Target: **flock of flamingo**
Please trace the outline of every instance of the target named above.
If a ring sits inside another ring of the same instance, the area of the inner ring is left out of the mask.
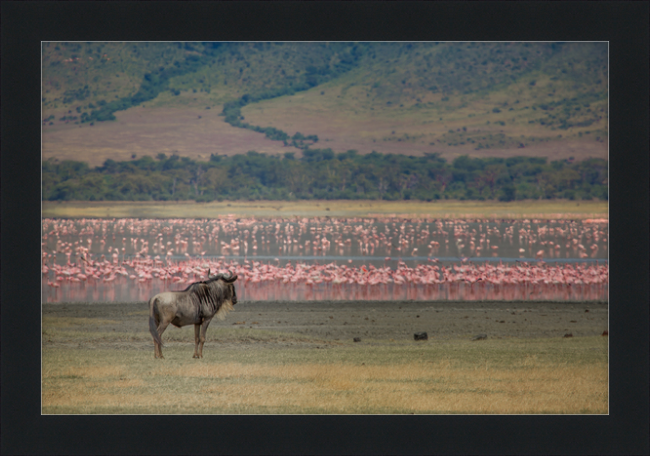
[[[508,300],[571,301],[606,300],[608,295],[607,231],[607,220],[452,220],[381,218],[370,219],[242,218],[229,217],[217,219],[43,219],[42,260],[44,299],[53,302],[78,301],[141,301],[164,289],[183,289],[187,284],[207,278],[208,273],[232,271],[241,278],[236,282],[241,300],[389,300],[398,299],[463,301]]]

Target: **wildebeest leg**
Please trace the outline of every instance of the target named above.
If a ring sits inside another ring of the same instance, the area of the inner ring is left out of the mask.
[[[157,329],[159,335],[162,336],[163,333],[166,329],[170,322],[165,319],[163,319],[160,323]],[[158,358],[164,358],[163,354],[162,353],[162,347],[154,341],[155,346],[156,350],[156,353],[155,357]]]
[[[195,333],[195,351],[193,357],[194,358],[198,358],[200,357],[198,351],[199,344],[200,340],[200,332],[201,326],[200,324],[196,324],[194,325]]]
[[[154,342],[154,350],[155,358],[162,358],[162,351],[161,347],[155,339]]]
[[[206,338],[206,334],[207,328],[210,323],[211,320],[205,320],[201,325],[201,331],[199,349],[199,358],[203,358],[202,353],[203,348]]]

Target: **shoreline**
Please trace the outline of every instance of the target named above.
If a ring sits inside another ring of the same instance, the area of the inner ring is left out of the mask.
[[[412,201],[336,200],[301,200],[297,201],[230,201],[203,203],[192,201],[168,202],[152,202],[78,201],[60,202],[42,201],[42,218],[205,218],[209,219],[243,217],[270,218],[284,217],[377,218],[387,217],[448,219],[452,218],[473,219],[481,218],[498,219],[608,219],[609,206],[607,201],[580,201],[558,200],[550,201],[528,200],[509,202],[485,201],[461,201],[449,200],[430,202]]]
[[[276,335],[267,341],[272,345],[277,342],[278,333],[306,336],[323,340],[351,340],[355,337],[386,341],[390,339],[412,341],[414,332],[427,331],[433,337],[445,339],[465,339],[480,333],[488,334],[490,338],[560,338],[569,331],[575,336],[600,336],[608,327],[609,307],[607,303],[585,302],[566,303],[554,302],[541,303],[517,301],[484,303],[480,302],[447,302],[397,300],[393,302],[383,301],[241,301],[224,321],[215,322],[209,335],[211,341],[233,331],[249,330],[251,337],[260,331],[273,331]],[[42,311],[46,329],[53,342],[77,338],[88,339],[88,343],[120,342],[120,334],[136,335],[139,342],[151,342],[147,324],[149,310],[146,302],[128,303],[103,303],[43,304]],[[192,341],[193,330],[190,326],[174,328],[165,335],[169,339]],[[92,335],[93,331],[110,336],[105,341]],[[58,337],[55,331],[63,331]]]
[[[299,300],[295,301],[281,300],[240,300],[237,305],[256,306],[264,306],[269,305],[299,308],[315,306],[330,307],[383,307],[392,308],[396,306],[418,308],[436,306],[455,306],[461,308],[471,308],[488,306],[508,308],[514,306],[543,305],[547,306],[554,305],[572,306],[581,307],[585,305],[608,306],[609,302],[604,300],[584,301],[523,301],[519,300],[507,301],[474,301],[460,300],[454,301],[444,300],[368,300],[364,301],[360,300]],[[69,301],[67,302],[42,302],[41,304],[47,306],[91,306],[95,305],[112,306],[146,305],[147,301]]]

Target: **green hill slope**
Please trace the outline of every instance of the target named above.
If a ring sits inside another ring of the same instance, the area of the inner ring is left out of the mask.
[[[247,93],[254,95],[278,89],[285,92],[292,87],[306,89],[348,70],[354,65],[353,44],[290,43],[286,44],[246,43],[43,43],[43,105],[45,110],[67,108],[80,106],[90,114],[93,108],[89,104],[100,107],[117,100],[122,101],[125,107],[136,106],[144,101],[149,101],[161,95],[185,95],[185,97],[158,100],[154,105],[187,105],[190,94],[201,93],[211,94],[207,99],[214,104],[221,104]]]
[[[330,148],[338,153],[353,149],[363,154],[373,151],[421,156],[434,151],[447,159],[462,155],[505,157],[515,155],[543,156],[551,158],[607,158],[608,75],[606,43],[43,43],[43,94],[44,156],[82,160],[98,164],[109,158],[176,153],[196,158],[214,153],[229,155],[253,150],[269,153],[295,152],[298,157],[306,147]],[[146,119],[163,119],[155,126],[146,123]],[[134,136],[120,133],[130,129]]]

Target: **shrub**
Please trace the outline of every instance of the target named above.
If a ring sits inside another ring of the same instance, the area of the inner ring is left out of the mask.
[[[512,201],[516,199],[516,190],[514,186],[512,185],[507,185],[502,188],[501,193],[498,197],[499,201],[506,201],[504,202]]]

